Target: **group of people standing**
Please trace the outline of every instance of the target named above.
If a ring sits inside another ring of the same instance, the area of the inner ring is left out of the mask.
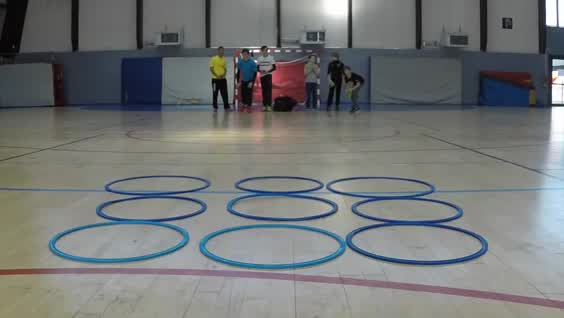
[[[248,49],[242,50],[242,58],[238,61],[237,68],[236,81],[241,88],[242,100],[241,112],[251,112],[254,84],[259,73],[262,89],[263,108],[266,113],[272,111],[272,76],[276,68],[276,63],[267,46],[262,46],[260,55],[256,61],[252,58]],[[329,96],[327,102],[327,111],[331,110],[334,100],[337,112],[340,108],[342,86],[345,84],[345,90],[353,105],[350,112],[356,112],[361,109],[358,104],[359,93],[365,81],[361,76],[355,73],[341,61],[338,53],[334,52],[331,56],[331,61],[328,67]],[[226,77],[227,71],[223,47],[219,47],[216,55],[210,61],[210,70],[212,75],[213,105],[214,112],[218,110],[218,95],[221,94],[225,111],[231,111],[228,94],[228,85]],[[318,83],[321,73],[316,55],[310,55],[304,69],[306,96],[305,108],[317,108],[317,97]]]

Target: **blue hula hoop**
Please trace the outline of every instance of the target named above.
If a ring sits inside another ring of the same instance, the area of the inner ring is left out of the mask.
[[[168,222],[181,220],[189,218],[194,217],[203,213],[207,210],[207,206],[205,202],[194,198],[171,196],[143,196],[139,197],[135,197],[111,201],[103,203],[96,208],[97,215],[105,219],[115,221],[134,221],[157,222]],[[111,205],[118,204],[124,202],[143,200],[147,200],[149,199],[163,199],[180,200],[192,202],[196,203],[200,205],[200,209],[192,213],[179,216],[166,218],[148,219],[130,219],[117,217],[109,215],[103,210]]]
[[[250,225],[224,229],[210,234],[203,238],[200,243],[200,250],[203,255],[215,261],[232,266],[253,269],[279,270],[286,269],[292,269],[315,266],[328,262],[337,258],[345,252],[346,248],[346,243],[340,236],[322,229],[310,227],[295,225],[269,224],[263,224],[261,225]],[[296,263],[282,264],[263,264],[249,263],[230,260],[216,255],[209,251],[206,246],[209,241],[214,238],[223,234],[233,232],[259,228],[278,228],[295,229],[313,232],[322,234],[332,238],[339,243],[339,247],[337,251],[325,257],[310,261]]]
[[[313,192],[318,190],[323,189],[324,185],[322,182],[315,179],[303,177],[287,176],[262,176],[258,177],[252,177],[243,179],[239,181],[235,185],[235,187],[240,190],[247,192],[263,194],[297,194]],[[266,190],[254,189],[242,186],[242,184],[252,181],[261,180],[297,180],[313,182],[317,185],[309,189],[290,191],[270,191]]]
[[[180,194],[191,193],[201,191],[210,187],[211,185],[210,181],[206,179],[198,177],[188,176],[164,175],[154,175],[152,176],[148,176],[132,177],[113,181],[105,185],[105,191],[113,193],[123,195],[147,196],[168,195],[175,195]],[[117,190],[112,188],[114,185],[125,182],[134,180],[151,179],[156,179],[159,178],[166,178],[183,179],[187,179],[199,181],[205,183],[202,186],[192,189],[172,191],[137,191]]]
[[[428,195],[433,193],[437,190],[433,184],[423,181],[415,179],[406,178],[390,177],[353,177],[351,178],[345,178],[336,180],[331,182],[327,184],[327,189],[332,192],[338,194],[354,197],[377,199],[407,199],[420,197]],[[407,195],[371,195],[363,193],[359,193],[342,191],[334,189],[334,185],[344,182],[351,181],[356,181],[359,180],[388,180],[409,182],[418,184],[426,186],[428,190],[417,192]]]
[[[368,226],[356,230],[347,235],[347,244],[351,249],[360,254],[370,258],[387,262],[407,265],[428,266],[450,265],[467,262],[479,258],[488,252],[488,244],[485,238],[480,235],[470,231],[463,229],[446,225],[421,223],[417,224],[414,223],[410,224],[387,223]],[[474,238],[480,242],[482,246],[480,250],[468,256],[458,258],[443,260],[435,260],[425,261],[394,258],[380,255],[366,251],[354,244],[353,240],[356,235],[368,230],[389,227],[397,227],[400,226],[413,226],[439,228],[459,232],[465,234]]]
[[[300,195],[286,195],[264,194],[255,194],[237,198],[230,201],[227,206],[227,210],[232,214],[244,218],[262,221],[285,222],[300,222],[313,220],[318,219],[325,218],[337,213],[338,209],[338,205],[331,201],[326,199],[315,197]],[[241,201],[254,198],[260,198],[262,197],[286,197],[303,199],[307,200],[323,202],[331,207],[330,211],[317,215],[304,217],[288,218],[278,218],[274,217],[258,216],[246,214],[242,212],[237,211],[234,206]]]
[[[380,222],[390,223],[407,224],[411,224],[428,223],[432,224],[445,223],[453,221],[458,219],[462,217],[464,213],[462,208],[454,204],[448,202],[432,199],[417,198],[403,199],[394,198],[392,199],[370,199],[363,201],[355,203],[352,207],[352,211],[357,215],[364,218]],[[420,220],[414,221],[402,220],[388,219],[369,215],[360,211],[359,208],[363,205],[374,202],[381,202],[383,201],[412,201],[429,202],[450,207],[456,212],[453,216],[447,218],[426,220]]]
[[[124,263],[142,261],[156,258],[176,252],[188,244],[189,240],[189,233],[184,229],[178,226],[164,223],[149,222],[141,221],[131,221],[127,222],[112,222],[93,224],[77,227],[67,230],[56,235],[50,240],[49,245],[51,251],[58,256],[70,260],[80,262],[105,264],[112,263]],[[181,241],[176,245],[168,249],[155,253],[140,256],[125,258],[93,258],[77,256],[66,253],[58,249],[56,245],[60,239],[69,234],[87,229],[110,226],[114,226],[115,225],[146,225],[162,227],[170,229],[180,233],[183,237]]]

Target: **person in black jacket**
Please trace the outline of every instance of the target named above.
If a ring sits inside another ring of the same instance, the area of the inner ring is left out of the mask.
[[[331,56],[332,61],[330,63],[328,67],[329,96],[327,102],[327,111],[331,110],[331,107],[333,103],[333,98],[335,95],[335,102],[337,112],[340,106],[340,101],[342,86],[342,82],[344,71],[344,64],[340,61],[338,52],[334,52]]]
[[[344,76],[346,84],[346,89],[348,97],[352,100],[352,107],[350,111],[352,114],[360,110],[358,103],[358,99],[360,90],[365,82],[364,78],[357,74],[352,72],[351,68],[347,66],[344,70]]]

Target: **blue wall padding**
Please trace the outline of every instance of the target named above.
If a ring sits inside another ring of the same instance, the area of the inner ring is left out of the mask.
[[[524,87],[517,86],[507,82],[485,78],[481,78],[480,101],[480,105],[497,106],[516,106],[529,107],[529,89]]]
[[[158,57],[156,58],[127,58],[122,60],[122,104],[126,105],[131,104],[161,104],[162,88],[162,58]]]
[[[63,65],[64,71],[65,99],[69,105],[119,104],[121,99],[122,59],[172,57],[211,57],[215,53],[214,49],[182,49],[172,48],[149,48],[141,50],[120,51],[41,53],[32,53],[20,54],[16,56],[16,63],[40,63],[48,61]],[[322,73],[326,74],[331,52],[339,51],[344,62],[370,82],[370,56],[402,56],[407,58],[414,57],[437,57],[460,58],[463,66],[463,79],[462,100],[464,104],[478,105],[480,83],[480,71],[485,70],[511,72],[515,71],[531,73],[537,92],[538,103],[545,104],[548,92],[544,84],[546,80],[546,56],[538,54],[493,53],[466,51],[438,50],[417,50],[413,49],[397,50],[373,49],[341,49],[337,50],[327,49],[321,54],[322,64]],[[322,103],[326,102],[328,92],[327,78],[324,74],[321,78]],[[364,103],[370,102],[370,90],[368,85],[360,91],[359,102]],[[211,82],[209,74],[202,74],[202,80]],[[226,49],[226,55],[232,57],[234,53],[234,49]],[[351,103],[346,97],[342,103]]]

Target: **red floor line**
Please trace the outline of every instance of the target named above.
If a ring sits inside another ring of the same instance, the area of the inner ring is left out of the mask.
[[[551,300],[542,298],[467,289],[418,284],[371,280],[348,278],[267,272],[239,271],[220,270],[186,269],[144,268],[49,268],[39,269],[0,269],[0,276],[37,275],[98,275],[102,274],[143,275],[186,276],[244,278],[267,280],[296,281],[301,282],[331,284],[365,287],[388,289],[447,295],[506,302],[560,309],[564,309],[564,301]]]

